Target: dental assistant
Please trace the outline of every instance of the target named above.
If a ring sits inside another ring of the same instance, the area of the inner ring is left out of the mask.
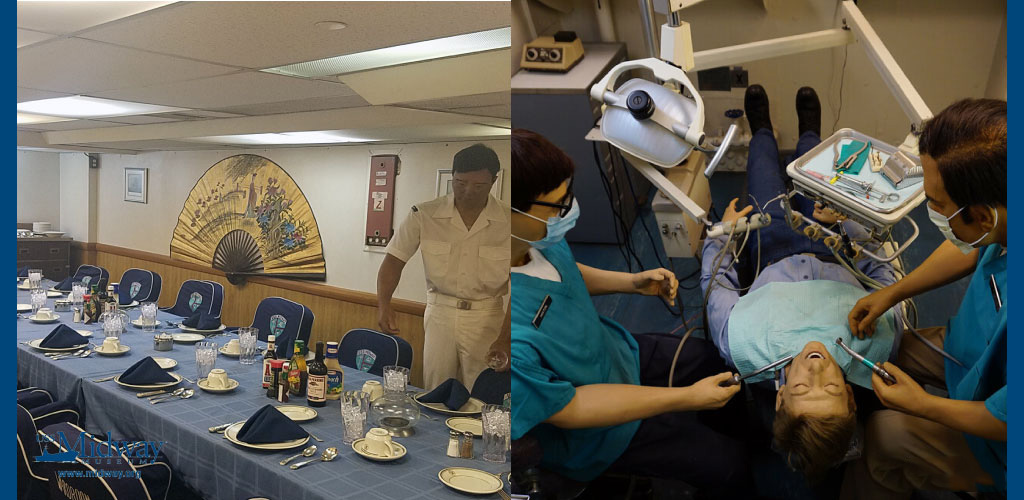
[[[953,104],[926,123],[919,141],[929,216],[946,239],[919,267],[900,281],[860,300],[848,315],[851,331],[858,335],[872,335],[878,314],[907,299],[970,275],[971,279],[959,309],[944,328],[921,329],[921,333],[962,363],[946,360],[910,335],[905,336],[897,362],[883,365],[899,382],[888,386],[875,375],[872,382],[879,399],[892,410],[876,412],[868,422],[864,461],[849,469],[843,492],[846,498],[909,498],[913,489],[1006,491],[1007,388],[1006,361],[1008,300],[1007,295],[1007,142],[1006,101],[970,98]],[[920,383],[948,390],[948,398],[925,393]]]
[[[738,390],[740,386],[718,387],[730,375],[711,343],[693,337],[686,343],[675,370],[674,388],[665,387],[678,337],[654,334],[633,335],[613,320],[597,315],[590,295],[613,293],[640,293],[674,300],[677,283],[673,274],[663,268],[634,274],[605,271],[576,263],[564,236],[573,226],[581,208],[571,192],[574,164],[561,150],[536,133],[518,129],[512,131],[512,302],[512,439],[519,439],[530,433],[543,448],[542,467],[578,481],[590,481],[606,470],[682,479],[709,492],[744,486],[749,471],[743,442],[699,422],[694,411],[722,408]]]

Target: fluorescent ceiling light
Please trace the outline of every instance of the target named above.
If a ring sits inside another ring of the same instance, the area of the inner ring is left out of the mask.
[[[21,125],[26,124],[37,124],[61,122],[75,120],[72,118],[65,118],[32,114],[19,112],[17,115],[17,124]]]
[[[368,142],[373,140],[343,135],[337,132],[327,131],[309,131],[307,132],[267,133],[257,134],[229,135],[198,137],[183,139],[187,141],[242,145],[289,145],[312,144],[325,144],[359,142]]]
[[[406,44],[295,64],[266,69],[261,71],[284,75],[311,78],[318,78],[443,58],[501,49],[509,48],[511,43],[511,27],[501,28]]]
[[[106,99],[83,96],[70,96],[17,103],[17,111],[52,116],[71,118],[92,118],[137,115],[172,112],[186,111],[186,108],[180,108]]]

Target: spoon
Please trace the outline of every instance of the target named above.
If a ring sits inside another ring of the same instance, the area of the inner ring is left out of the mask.
[[[62,357],[55,357],[50,359],[56,360],[60,360],[72,358],[82,358],[89,357],[93,351],[89,350],[83,350],[83,351],[75,353],[71,355]]]
[[[192,389],[186,389],[182,394],[177,397],[177,399],[189,399],[194,395],[195,391]],[[175,397],[171,397],[162,399],[155,401],[151,401],[152,404],[154,404],[176,399]]]
[[[85,350],[84,348],[70,353],[66,352],[59,352],[45,353],[46,356],[53,358],[68,356],[71,356],[79,354]]]
[[[319,460],[315,459],[295,464],[289,466],[290,469],[295,470],[310,463],[317,462],[317,461],[326,462],[332,461],[337,455],[337,448],[333,447],[328,447],[323,453]]]
[[[149,401],[154,404],[159,401],[163,399],[172,398],[180,395],[185,392],[186,388],[180,388],[168,394],[162,394],[150,397]]]
[[[313,445],[306,448],[299,454],[292,456],[280,461],[280,465],[286,465],[292,460],[301,456],[306,457],[312,456],[316,453],[317,449],[317,445]]]

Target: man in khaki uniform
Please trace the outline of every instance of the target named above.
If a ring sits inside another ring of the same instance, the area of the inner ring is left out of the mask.
[[[415,205],[391,241],[378,273],[377,287],[380,329],[394,335],[399,331],[390,302],[406,263],[420,248],[424,265],[428,295],[424,321],[425,336],[423,354],[425,388],[433,388],[449,378],[457,378],[470,390],[478,375],[487,367],[486,357],[492,352],[499,351],[508,359],[509,339],[501,332],[504,316],[503,297],[509,291],[510,207],[491,196],[490,191],[500,168],[496,153],[481,143],[458,151],[453,160],[453,193],[428,202]]]

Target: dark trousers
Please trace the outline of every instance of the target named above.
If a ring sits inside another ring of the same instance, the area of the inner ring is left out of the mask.
[[[607,472],[665,478],[683,481],[704,491],[718,491],[725,487],[731,492],[748,491],[750,472],[744,440],[738,436],[745,426],[743,396],[740,392],[722,409],[710,411],[667,413],[644,419],[624,454],[609,468]],[[680,337],[664,334],[633,335],[639,345],[641,385],[666,387],[672,362]],[[728,370],[713,344],[703,339],[690,337],[686,342],[676,364],[673,379],[673,387],[688,386],[699,380]]]

